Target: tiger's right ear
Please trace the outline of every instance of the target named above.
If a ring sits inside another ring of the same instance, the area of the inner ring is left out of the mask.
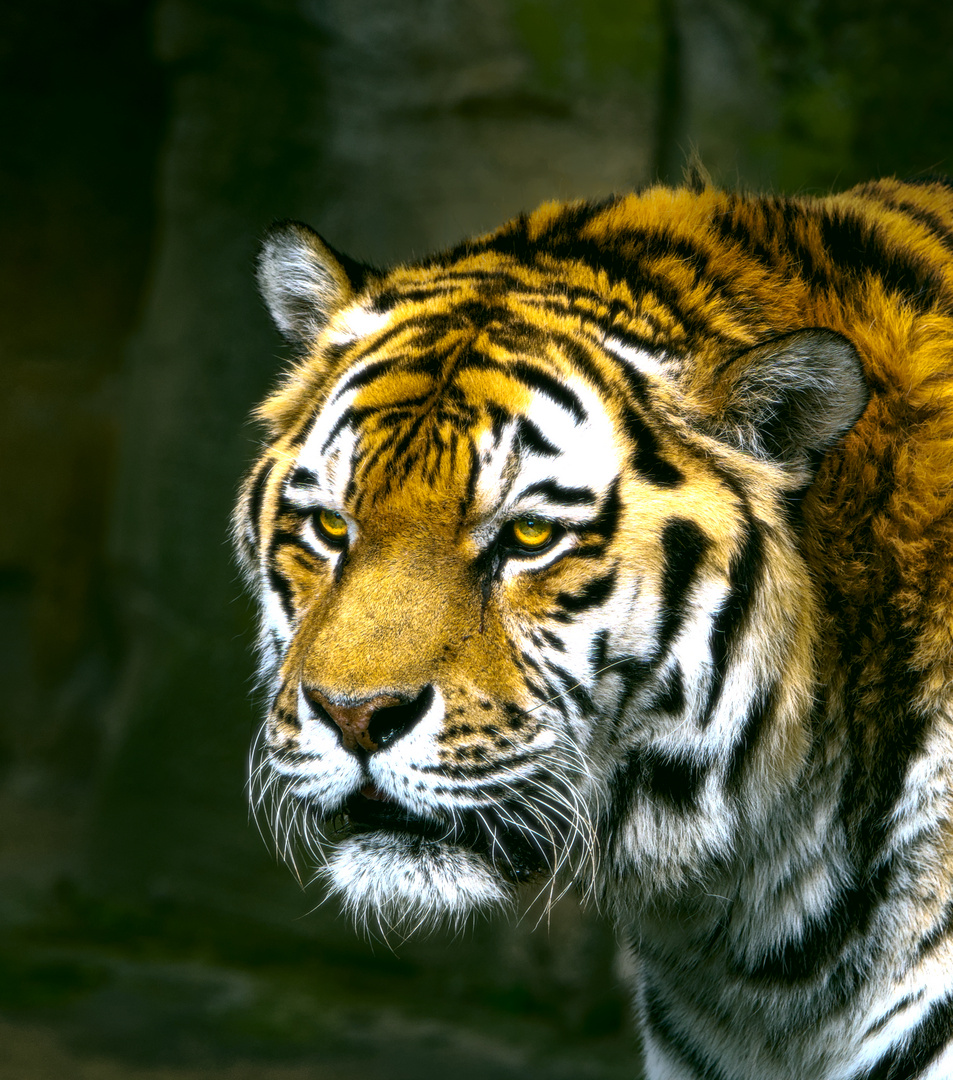
[[[277,328],[285,339],[294,345],[309,345],[327,324],[334,313],[346,304],[363,286],[372,269],[337,252],[309,227],[298,221],[279,222],[267,232],[258,258],[257,277],[259,288]]]

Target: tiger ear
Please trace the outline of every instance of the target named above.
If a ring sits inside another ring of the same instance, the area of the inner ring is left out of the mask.
[[[723,370],[724,406],[716,422],[720,435],[733,445],[805,474],[804,480],[812,479],[825,452],[855,425],[870,397],[860,358],[854,346],[840,334],[822,327],[793,332],[735,357]]]
[[[265,236],[258,259],[257,278],[260,290],[279,332],[292,344],[309,345],[327,324],[333,314],[348,302],[362,287],[371,272],[369,268],[337,252],[309,227],[299,222],[287,221],[272,226]]]

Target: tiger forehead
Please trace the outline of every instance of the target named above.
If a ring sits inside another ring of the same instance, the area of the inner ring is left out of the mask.
[[[563,487],[605,490],[619,466],[616,424],[605,404],[584,381],[559,379],[544,365],[528,364],[518,358],[507,364],[459,363],[453,372],[434,377],[418,371],[393,370],[362,390],[354,399],[356,456],[355,485],[376,499],[412,482],[469,506],[479,516],[518,494],[529,484],[559,480]]]

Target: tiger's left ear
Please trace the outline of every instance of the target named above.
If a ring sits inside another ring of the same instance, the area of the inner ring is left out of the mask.
[[[716,420],[717,433],[728,442],[761,457],[802,472],[806,481],[812,479],[825,452],[856,424],[870,397],[860,358],[854,346],[840,334],[823,328],[811,328],[786,335],[733,358],[721,372],[722,408]]]
[[[260,289],[277,328],[288,341],[297,345],[309,345],[337,311],[359,291],[373,271],[331,248],[318,234],[300,222],[289,221],[276,224],[266,234],[258,259],[257,276]]]

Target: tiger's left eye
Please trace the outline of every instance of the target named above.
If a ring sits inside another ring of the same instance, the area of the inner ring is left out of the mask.
[[[510,527],[511,535],[515,545],[526,551],[539,551],[548,546],[555,536],[556,528],[553,522],[542,518],[526,515],[511,522]]]
[[[314,513],[313,520],[317,531],[328,541],[333,545],[342,545],[347,539],[348,531],[347,524],[342,515],[326,508],[322,508]]]

